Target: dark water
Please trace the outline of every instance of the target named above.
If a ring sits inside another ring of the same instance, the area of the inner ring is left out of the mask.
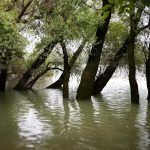
[[[92,97],[92,99],[88,101],[75,101],[75,91],[74,87],[71,88],[69,100],[63,99],[61,90],[48,90],[42,89],[30,91],[26,91],[18,92],[9,90],[4,93],[0,93],[0,150],[72,150],[150,150],[150,105],[145,98],[147,94],[144,80],[140,81],[140,105],[134,105],[130,103],[130,95],[128,81],[124,80],[114,79],[108,85],[103,92],[101,96],[97,97]]]

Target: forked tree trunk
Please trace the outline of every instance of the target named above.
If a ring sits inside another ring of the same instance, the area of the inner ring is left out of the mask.
[[[147,86],[148,94],[147,98],[149,102],[150,100],[150,45],[149,43],[149,47],[148,51],[149,49],[148,53],[149,51],[148,58],[146,61],[146,76]]]
[[[127,50],[129,45],[129,37],[132,35],[129,35],[133,33],[130,33],[126,39],[124,43],[117,53],[116,54],[112,60],[109,64],[107,68],[105,69],[104,73],[100,74],[97,78],[95,82],[93,93],[93,95],[99,94],[101,92],[108,82],[117,68],[119,64],[119,62],[123,57],[126,52],[127,54]],[[140,19],[141,10],[138,10],[137,15],[138,13],[137,18],[134,23],[135,29],[135,30],[137,29],[138,23]],[[145,26],[140,28],[136,31],[135,31],[136,33],[136,35],[146,28],[150,26],[148,25]]]
[[[116,70],[118,66],[120,61],[124,56],[125,53],[126,55],[129,41],[128,36],[125,41],[121,48],[118,51],[114,57],[105,70],[104,73],[100,74],[97,78],[94,85],[93,95],[99,94],[103,89],[106,85],[112,76],[113,74]]]
[[[50,54],[52,50],[58,42],[59,41],[55,41],[53,42],[52,42],[44,48],[44,49],[39,55],[33,63],[29,69],[28,68],[26,72],[25,72],[20,80],[14,88],[16,90],[26,90],[29,88],[26,86],[29,80],[32,76],[33,72],[41,66],[45,61]]]
[[[70,71],[71,73],[71,70],[73,67],[78,57],[81,53],[85,45],[86,41],[83,41],[73,55],[69,63],[70,69],[69,73]],[[48,89],[51,88],[55,88],[53,89],[57,88],[61,88],[61,87],[63,84],[64,72],[60,75],[59,79],[52,84],[47,87]]]
[[[108,26],[110,21],[111,15],[111,9],[113,8],[109,8],[103,12],[105,15],[105,11],[107,11],[108,14],[105,19],[103,25],[99,25],[97,29],[96,36],[96,41],[92,48],[88,59],[87,64],[85,68],[81,77],[81,80],[77,91],[77,95],[76,97],[79,101],[79,99],[83,100],[84,99],[90,99],[93,92],[94,86],[95,78],[98,68],[100,62],[100,58],[102,51],[103,45],[105,38],[105,36],[108,30]],[[108,0],[103,0],[103,7],[104,7],[109,4]]]

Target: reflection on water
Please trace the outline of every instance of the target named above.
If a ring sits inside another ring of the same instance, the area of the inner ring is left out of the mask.
[[[4,93],[0,93],[0,121],[1,119],[0,128],[0,150],[41,150],[101,150],[146,150],[150,150],[150,105],[146,99],[146,88],[140,83],[140,105],[138,106],[130,103],[130,94],[128,82],[125,80],[121,80],[121,82],[116,83],[116,79],[113,79],[104,90],[101,96],[97,97],[93,97],[88,101],[75,101],[75,92],[74,88],[71,89],[70,98],[69,100],[63,99],[61,90],[45,90],[47,89],[28,91],[23,91],[19,92],[13,91],[8,91]]]

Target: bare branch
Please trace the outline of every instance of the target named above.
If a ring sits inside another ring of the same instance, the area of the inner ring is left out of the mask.
[[[97,10],[101,10],[97,8],[93,8],[94,4],[90,6],[91,5],[89,5],[83,0],[81,0],[83,4],[92,9]]]
[[[33,1],[34,0],[29,0],[27,4],[23,7],[20,13],[17,18],[17,22],[20,22],[21,19],[24,15],[26,11]]]
[[[150,27],[150,24],[149,24],[147,25],[146,25],[142,27],[137,30],[137,34],[138,34],[145,29]]]

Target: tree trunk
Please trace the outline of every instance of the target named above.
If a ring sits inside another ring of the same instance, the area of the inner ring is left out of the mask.
[[[125,53],[127,53],[127,51],[129,40],[128,38],[130,37],[128,36],[125,41],[121,48],[118,51],[112,60],[109,64],[105,71],[103,72],[105,73],[100,74],[97,78],[94,84],[93,96],[94,95],[99,94],[101,92],[108,82],[117,68],[121,59],[122,59]]]
[[[0,69],[0,91],[5,91],[6,82],[7,78],[7,69]]]
[[[25,85],[27,85],[27,83],[32,76],[32,75],[34,71],[35,70],[41,66],[50,54],[52,50],[58,42],[59,41],[56,41],[52,42],[44,48],[44,49],[34,62],[29,69],[25,72],[20,80],[14,88],[16,90],[26,90],[29,88]]]
[[[11,50],[8,49],[3,49],[1,54],[0,61],[0,91],[5,91],[7,76],[7,60],[9,55],[9,51]]]
[[[63,72],[57,81],[56,81],[52,84],[45,88],[50,89],[51,88],[56,89],[61,87],[63,83],[64,73],[65,72]]]
[[[46,67],[45,69],[38,74],[36,74],[38,75],[34,77],[31,81],[26,84],[26,86],[28,89],[32,89],[33,85],[35,84],[38,79],[45,75],[48,71],[53,70],[57,70],[55,69],[62,71],[64,70],[60,70],[62,69],[56,67],[52,68],[50,67]]]
[[[111,15],[111,8],[110,8],[105,11],[109,12],[109,13],[105,19],[103,25],[99,25],[96,34],[96,41],[91,50],[91,52],[89,56],[87,64],[85,68],[81,77],[81,81],[77,91],[77,95],[76,98],[79,99],[90,99],[93,91],[95,78],[98,68],[100,62],[100,58],[102,51],[103,45],[105,38],[106,32],[107,34],[108,26],[110,21]],[[106,0],[105,1],[103,0],[103,7],[104,7],[110,3]],[[105,12],[104,13],[105,15]]]
[[[68,60],[68,55],[66,45],[64,42],[61,42],[61,46],[63,51],[64,59],[64,70],[63,74],[64,72],[63,83],[63,96],[64,98],[68,98],[69,96],[69,85],[68,87],[69,83],[70,72],[70,68]]]
[[[83,41],[80,45],[76,51],[73,55],[69,63],[70,69],[72,69],[78,57],[81,53],[85,45],[86,41]],[[59,79],[49,86],[48,85],[47,89],[52,88],[56,89],[54,88],[60,88],[62,85],[63,84],[64,72],[63,72],[59,78]],[[70,71],[71,73],[71,70]]]
[[[134,103],[139,103],[139,96],[138,85],[136,79],[136,73],[135,58],[134,52],[135,50],[135,39],[136,35],[135,31],[137,31],[137,27],[135,25],[133,20],[134,16],[131,16],[131,21],[130,25],[131,24],[130,26],[131,30],[130,28],[130,33],[131,33],[129,38],[129,42],[128,53],[127,51],[128,55],[128,59],[129,71],[129,81],[130,85],[131,97],[131,101]]]
[[[147,98],[149,102],[150,100],[150,43],[149,46],[149,50],[148,59],[146,61],[146,78],[147,84],[148,94]]]

